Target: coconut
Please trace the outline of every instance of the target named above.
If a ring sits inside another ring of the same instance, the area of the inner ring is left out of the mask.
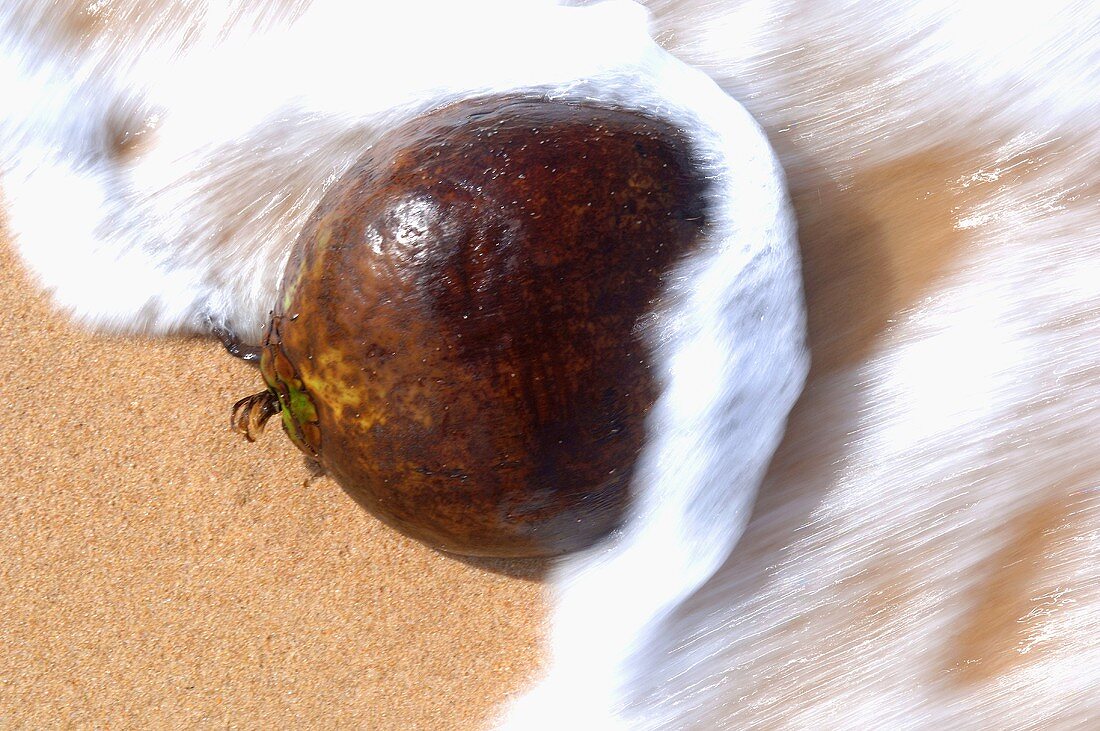
[[[700,241],[706,224],[706,185],[683,132],[646,114],[579,101],[497,96],[459,102],[428,112],[388,132],[328,191],[304,228],[289,261],[262,350],[261,371],[269,389],[237,403],[233,423],[251,439],[277,413],[290,439],[368,510],[402,532],[449,552],[482,556],[539,556],[560,554],[589,546],[619,526],[628,507],[631,477],[646,437],[646,419],[660,382],[642,320],[659,308],[674,266]]]

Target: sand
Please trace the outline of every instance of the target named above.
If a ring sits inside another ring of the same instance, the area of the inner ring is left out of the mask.
[[[261,728],[484,729],[505,699],[521,690],[537,671],[546,605],[538,567],[464,563],[426,548],[394,532],[363,511],[328,478],[316,476],[276,425],[255,445],[228,431],[229,405],[261,387],[252,367],[228,357],[216,343],[198,339],[151,341],[93,335],[70,325],[25,273],[10,244],[0,236],[0,313],[0,407],[4,416],[0,449],[0,609],[0,728]]]

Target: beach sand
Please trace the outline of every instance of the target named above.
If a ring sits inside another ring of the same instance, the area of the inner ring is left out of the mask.
[[[316,476],[274,422],[257,444],[249,444],[227,428],[231,403],[262,388],[258,373],[211,341],[196,339],[150,341],[90,334],[70,325],[26,274],[10,243],[0,233],[0,312],[0,406],[4,415],[0,451],[0,665],[0,728],[259,728],[472,729],[485,727],[504,700],[522,690],[538,669],[546,599],[538,565],[470,564],[439,554],[392,531],[357,506],[328,478]]]

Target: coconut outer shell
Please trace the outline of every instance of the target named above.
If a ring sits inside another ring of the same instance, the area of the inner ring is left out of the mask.
[[[421,116],[387,133],[330,189],[306,225],[289,262],[261,361],[266,381],[279,397],[285,431],[360,503],[391,526],[442,550],[477,556],[547,556],[587,547],[619,526],[627,509],[631,476],[645,436],[645,420],[657,394],[657,376],[638,322],[657,307],[673,265],[696,246],[706,225],[706,185],[682,131],[646,115],[580,102],[497,96],[455,103]]]

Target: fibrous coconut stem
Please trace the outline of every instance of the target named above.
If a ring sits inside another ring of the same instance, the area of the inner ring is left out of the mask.
[[[272,391],[268,390],[241,399],[234,404],[231,415],[231,428],[238,433],[242,434],[250,442],[254,442],[262,432],[268,419],[280,412],[281,408],[278,398]]]
[[[225,349],[230,355],[250,363],[259,364],[264,348],[258,345],[247,345],[234,333],[222,326],[209,322],[211,333],[220,340]]]

